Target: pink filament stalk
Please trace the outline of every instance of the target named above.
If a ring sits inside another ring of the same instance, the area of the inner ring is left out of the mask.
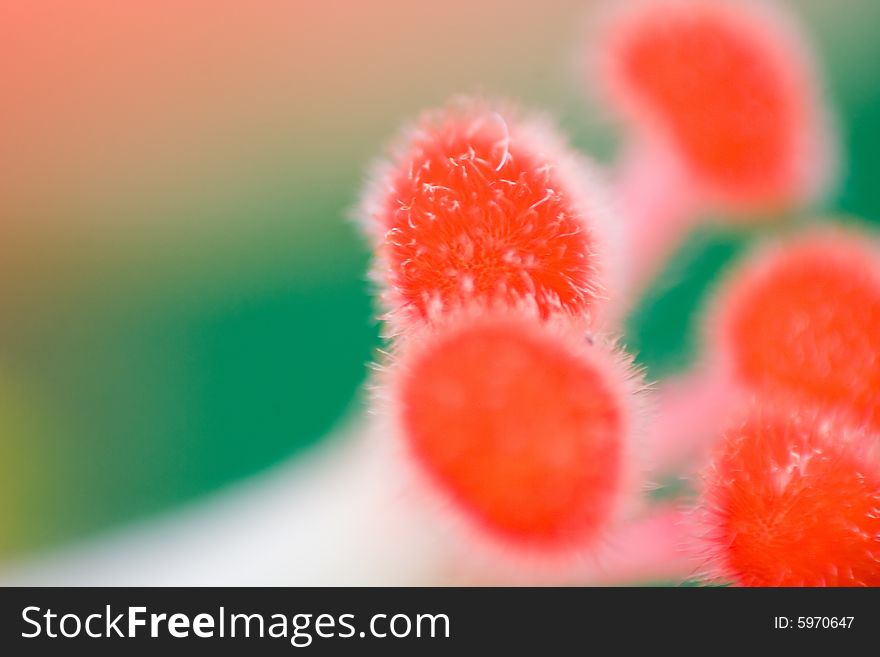
[[[691,185],[679,162],[661,147],[641,143],[630,148],[624,157],[618,174],[614,195],[617,200],[617,212],[623,222],[623,233],[627,251],[627,264],[625,278],[625,289],[629,296],[637,296],[660,271],[670,256],[679,246],[681,241],[699,221],[699,205],[690,189]]]
[[[669,379],[662,383],[654,396],[655,412],[650,426],[646,432],[644,447],[645,461],[654,473],[670,472],[677,468],[703,459],[726,418],[740,405],[744,392],[719,371],[712,368],[703,368],[676,378]]]
[[[463,554],[456,557],[447,567],[444,581],[466,586],[571,584],[597,586],[655,582],[681,582],[692,578],[701,566],[701,561],[689,547],[693,532],[689,510],[674,504],[661,504],[650,509],[640,516],[621,521],[609,529],[601,541],[590,554],[576,556],[556,562],[516,559],[499,559],[497,553],[475,555],[473,549],[462,547]]]
[[[688,548],[691,531],[689,514],[676,504],[662,504],[653,508],[642,518],[625,523],[612,533],[605,542],[605,547],[593,560],[593,565],[578,573],[580,581],[591,584],[615,584],[683,581],[692,578],[701,565],[701,558]]]

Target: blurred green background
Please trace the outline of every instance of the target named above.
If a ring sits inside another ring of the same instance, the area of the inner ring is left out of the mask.
[[[463,90],[509,97],[551,112],[578,148],[611,162],[617,141],[613,124],[586,104],[577,73],[577,49],[589,0],[403,2],[114,2],[90,0],[67,4],[12,2],[0,5],[0,78],[8,89],[0,114],[0,391],[0,559],[53,546],[187,503],[302,453],[360,409],[361,387],[379,340],[366,274],[369,255],[349,216],[372,160],[403,121]],[[880,4],[871,0],[806,0],[789,3],[812,35],[842,139],[843,173],[835,193],[816,213],[880,221],[880,39]],[[687,243],[634,311],[625,340],[655,379],[680,369],[693,357],[693,313],[714,276],[757,234],[704,229]]]

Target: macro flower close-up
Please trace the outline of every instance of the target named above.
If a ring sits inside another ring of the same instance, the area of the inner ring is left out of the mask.
[[[756,589],[880,587],[880,4],[870,0],[450,0],[0,3],[0,585],[20,595],[39,587],[333,587],[298,616],[283,608],[283,635],[294,647],[321,638],[323,616],[331,616],[336,637],[421,639],[418,613],[454,608],[461,588],[507,596],[494,607],[488,597],[460,625],[469,639],[481,632],[553,634],[537,621],[530,627],[522,613],[570,629],[582,627],[572,614],[592,605],[596,624],[618,636],[628,607],[609,598],[517,598],[528,595],[576,595],[570,589],[696,589],[716,600],[735,600],[772,629],[833,627],[737,596]],[[234,639],[274,638],[269,597],[244,603],[246,637],[223,616],[237,604],[233,596],[203,614]],[[437,598],[398,598],[369,619],[342,622],[361,587],[430,591]],[[164,622],[136,615],[159,610],[128,599],[130,633],[177,636],[170,606]],[[52,637],[52,616],[14,606],[23,639]],[[89,631],[69,597],[70,618],[59,630],[83,637]],[[678,609],[678,598],[651,598],[658,619]]]

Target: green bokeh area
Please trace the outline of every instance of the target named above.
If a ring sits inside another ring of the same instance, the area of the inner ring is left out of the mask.
[[[0,426],[25,427],[18,438],[2,437],[0,455],[9,470],[19,471],[0,486],[0,557],[57,545],[191,502],[304,452],[360,408],[361,390],[380,338],[366,273],[370,259],[365,243],[346,216],[357,195],[368,156],[348,154],[345,145],[334,144],[346,164],[308,172],[295,152],[266,168],[267,183],[248,190],[247,198],[221,208],[192,207],[199,225],[248,226],[248,230],[217,229],[215,238],[174,240],[174,253],[152,253],[126,264],[95,264],[97,283],[87,284],[78,294],[62,295],[49,312],[0,328],[4,369],[0,371],[0,391],[10,387],[27,399],[18,408],[0,404],[0,411],[25,418]],[[764,233],[707,227],[692,235],[647,292],[628,320],[624,340],[653,380],[686,368],[699,352],[699,312],[719,274]],[[841,134],[844,172],[836,191],[817,214],[856,216],[868,223],[880,221],[880,85],[876,76],[853,75],[846,40],[833,41],[816,22],[818,46],[826,62]],[[583,103],[573,88],[547,103],[580,148],[609,158],[613,140],[587,119]],[[540,107],[543,99],[531,97],[529,80],[521,89],[500,89]],[[867,51],[880,57],[880,46],[867,45]],[[381,137],[368,147],[378,154]],[[394,112],[389,123],[407,118]],[[880,11],[866,4],[875,19]]]
[[[98,265],[97,283],[88,280],[36,321],[19,323],[4,332],[9,370],[26,375],[32,415],[40,416],[42,427],[16,439],[25,439],[28,459],[18,451],[9,458],[25,470],[3,501],[1,554],[13,555],[75,539],[191,501],[296,455],[327,435],[357,409],[361,388],[379,336],[366,274],[370,256],[355,227],[345,219],[345,209],[356,192],[353,184],[350,193],[326,199],[314,193],[277,194],[265,186],[259,203],[240,204],[223,212],[262,212],[257,228],[235,238],[188,246],[169,257],[153,253],[132,264],[112,264],[112,279]],[[313,218],[290,224],[289,218],[305,211]],[[163,272],[143,272],[161,263]],[[215,223],[224,220],[211,211]]]

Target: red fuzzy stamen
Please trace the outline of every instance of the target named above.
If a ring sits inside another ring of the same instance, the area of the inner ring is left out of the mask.
[[[818,171],[824,168],[820,122],[812,74],[798,36],[776,16],[743,2],[697,2],[686,0],[647,1],[619,12],[603,28],[600,73],[613,105],[626,113],[648,140],[667,142],[690,172],[701,194],[737,208],[770,210],[791,204],[813,193]]]
[[[785,401],[809,404],[844,414],[856,423],[865,423],[880,432],[880,257],[877,251],[862,239],[830,231],[822,231],[764,253],[732,276],[719,304],[718,324],[719,340],[718,349],[735,379],[761,394],[781,396]]]
[[[380,276],[390,284],[389,305],[404,309],[409,316],[424,320],[474,301],[517,303],[527,299],[544,317],[559,311],[574,315],[590,312],[601,291],[594,213],[581,202],[589,181],[580,181],[575,160],[541,135],[538,127],[520,122],[516,117],[481,104],[462,103],[423,119],[391,166],[368,219],[374,232],[384,236],[379,250]]]
[[[600,345],[591,346],[515,315],[468,319],[428,340],[414,356],[407,357],[399,385],[397,402],[402,432],[417,462],[434,484],[464,513],[494,537],[544,549],[564,549],[592,542],[610,520],[623,483],[625,450],[630,420],[628,374]]]
[[[846,431],[817,416],[803,413],[754,413],[744,422],[725,431],[705,480],[704,511],[718,576],[746,586],[880,586],[880,455],[877,435]]]

